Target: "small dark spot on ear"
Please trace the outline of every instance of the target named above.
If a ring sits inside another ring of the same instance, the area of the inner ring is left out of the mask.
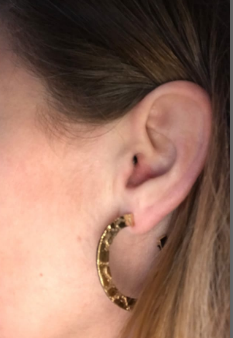
[[[133,164],[136,165],[137,165],[138,161],[138,159],[136,155],[133,157]]]

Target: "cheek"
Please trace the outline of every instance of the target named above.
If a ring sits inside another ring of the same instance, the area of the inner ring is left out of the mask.
[[[86,175],[75,175],[71,182],[66,182],[67,170],[64,170],[64,175],[58,170],[62,167],[61,163],[56,163],[51,168],[46,165],[36,165],[43,162],[39,157],[33,160],[29,155],[19,155],[23,158],[30,158],[31,163],[26,163],[21,159],[16,160],[15,156],[11,156],[13,163],[5,161],[6,165],[0,165],[0,305],[0,338],[41,338],[68,337],[71,330],[75,332],[77,327],[89,325],[89,314],[94,294],[93,285],[99,285],[96,269],[95,254],[97,242],[99,235],[96,229],[96,222],[90,220],[94,205],[96,211],[97,203],[101,204],[99,194],[94,193],[93,184],[87,185]],[[102,191],[101,187],[97,186],[95,191]],[[99,287],[100,292],[102,297],[102,291]]]
[[[3,201],[0,211],[0,338],[45,338],[55,337],[66,332],[70,326],[75,327],[77,320],[80,316],[80,311],[83,311],[83,302],[84,298],[80,293],[82,283],[83,270],[90,264],[81,243],[77,242],[77,232],[83,239],[84,235],[78,232],[77,223],[83,224],[82,216],[78,221],[72,213],[71,201],[66,205],[65,200],[55,198],[48,194],[35,203],[34,198],[27,198],[30,194],[21,192],[17,198],[8,189],[8,201]],[[90,270],[95,272],[95,267]],[[86,279],[89,276],[85,274]]]
[[[83,299],[79,293],[81,286],[81,280],[82,272],[87,264],[81,254],[82,251],[68,233],[60,232],[60,236],[55,233],[46,231],[43,235],[43,228],[35,237],[34,231],[29,230],[23,235],[16,232],[14,234],[4,231],[0,231],[0,303],[0,338],[13,338],[17,337],[24,338],[41,338],[54,337],[68,329],[69,324],[73,327],[80,315],[83,305],[82,303]]]

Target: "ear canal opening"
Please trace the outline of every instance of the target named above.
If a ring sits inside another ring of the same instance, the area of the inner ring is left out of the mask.
[[[138,163],[138,159],[137,155],[134,155],[133,159],[133,163],[135,167]]]

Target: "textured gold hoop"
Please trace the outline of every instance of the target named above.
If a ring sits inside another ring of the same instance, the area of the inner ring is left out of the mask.
[[[116,219],[114,222],[107,226],[100,239],[97,250],[97,269],[100,282],[108,298],[115,304],[124,310],[131,311],[136,303],[137,300],[133,298],[124,295],[118,290],[113,281],[109,264],[109,253],[110,246],[113,242],[114,239],[119,232],[121,230],[127,226],[133,225],[133,220],[131,215],[126,215]],[[163,245],[160,239],[158,247],[161,249]]]
[[[98,245],[97,254],[97,269],[100,281],[101,284],[107,296],[112,302],[120,307],[125,310],[130,311],[133,307],[137,300],[124,295],[118,290],[113,282],[110,268],[109,263],[109,252],[110,246],[115,238],[119,231],[127,226],[127,220],[128,215],[117,218],[112,224],[108,225],[101,237]]]

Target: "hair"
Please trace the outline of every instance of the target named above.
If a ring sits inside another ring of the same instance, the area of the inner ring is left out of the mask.
[[[205,165],[188,196],[173,213],[166,246],[162,250],[159,263],[152,269],[130,318],[121,334],[122,337],[145,338],[227,338],[229,334],[229,191],[229,1],[221,0],[110,0],[103,1],[89,0],[32,0],[4,0],[0,6],[1,19],[8,35],[13,50],[26,67],[41,79],[46,89],[48,105],[57,107],[52,120],[55,125],[58,121],[94,125],[101,125],[120,118],[126,114],[150,92],[161,84],[176,80],[186,80],[196,83],[206,90],[211,99],[213,124],[210,145]]]

